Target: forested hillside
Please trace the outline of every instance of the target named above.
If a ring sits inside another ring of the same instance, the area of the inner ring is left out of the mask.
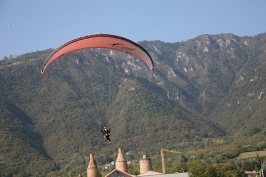
[[[64,176],[67,172],[70,176],[86,170],[89,154],[94,152],[98,165],[114,161],[118,146],[132,154],[127,157],[131,160],[140,158],[143,153],[148,153],[152,157],[157,158],[159,153],[159,143],[165,148],[181,151],[186,159],[194,159],[209,160],[216,155],[215,162],[223,162],[229,159],[237,157],[241,152],[264,149],[266,144],[263,140],[266,133],[265,120],[266,61],[266,33],[252,37],[239,37],[232,34],[208,35],[202,35],[184,42],[170,43],[165,43],[161,41],[146,41],[138,42],[152,55],[155,66],[151,72],[144,64],[128,54],[103,49],[83,50],[65,55],[50,65],[45,74],[41,76],[40,69],[47,58],[53,50],[38,51],[11,58],[6,58],[0,61],[0,164],[1,176],[10,176],[14,174],[21,176]],[[101,124],[112,127],[111,145],[105,143],[99,129]]]

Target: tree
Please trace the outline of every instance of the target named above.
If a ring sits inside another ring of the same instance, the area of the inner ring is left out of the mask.
[[[191,173],[190,176],[193,177],[226,177],[225,173],[216,166],[211,165],[209,164],[201,163],[198,161],[193,161],[189,163],[188,164],[189,172]]]

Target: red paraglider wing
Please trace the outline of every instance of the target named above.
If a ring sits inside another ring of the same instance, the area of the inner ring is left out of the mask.
[[[91,48],[103,48],[125,52],[134,56],[142,61],[148,66],[151,71],[153,67],[153,62],[151,57],[147,51],[142,47],[136,43],[128,39],[118,36],[106,34],[93,34],[95,35],[82,36],[84,37],[77,38],[68,42],[61,46],[53,52],[44,64],[41,70],[41,74],[43,75],[45,71],[49,64],[50,64],[57,59],[66,54],[72,52],[84,49]]]

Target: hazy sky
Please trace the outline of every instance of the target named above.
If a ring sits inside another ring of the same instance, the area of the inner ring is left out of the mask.
[[[103,33],[119,35],[132,40],[136,42],[146,40],[160,40],[166,42],[179,42],[194,38],[202,34],[211,34],[232,33],[239,36],[252,36],[266,32],[266,0],[0,0],[0,60],[5,56],[16,55],[52,48],[56,48],[62,44],[74,38],[90,34]]]

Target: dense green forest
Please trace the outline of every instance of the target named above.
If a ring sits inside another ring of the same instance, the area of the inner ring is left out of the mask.
[[[266,146],[264,138],[266,134],[265,118],[266,64],[266,34],[262,34],[252,37],[240,37],[230,34],[219,35],[202,35],[190,40],[180,43],[166,43],[159,41],[145,41],[139,42],[152,56],[156,67],[150,72],[143,63],[125,53],[113,52],[101,49],[84,50],[65,55],[50,65],[44,76],[40,76],[40,69],[47,58],[53,50],[38,51],[11,58],[6,57],[0,61],[0,176],[76,176],[81,172],[85,177],[90,153],[95,154],[95,159],[103,176],[109,172],[100,167],[115,160],[118,148],[123,148],[128,161],[137,161],[143,154],[147,154],[152,158],[154,171],[161,172],[160,151],[160,145],[165,148],[182,152],[182,156],[167,155],[167,173],[188,171],[192,172],[193,176],[241,176],[244,170],[259,170],[264,157],[256,156],[249,159],[237,159],[241,152],[264,150]],[[100,123],[106,126],[110,124],[112,128],[111,145],[105,143],[100,132]],[[138,164],[130,166],[129,170],[131,174],[138,174]]]

